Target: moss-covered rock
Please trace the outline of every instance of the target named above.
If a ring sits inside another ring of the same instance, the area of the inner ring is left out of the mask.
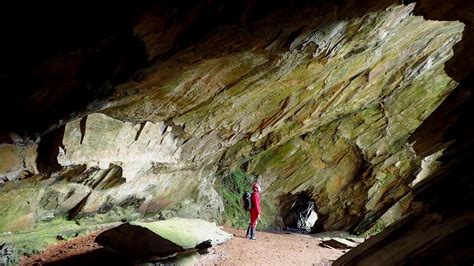
[[[221,244],[232,238],[232,235],[223,231],[218,228],[215,223],[211,223],[200,219],[173,218],[166,220],[149,223],[137,222],[130,223],[134,225],[146,228],[159,235],[185,248],[192,248],[205,241],[210,240],[212,245]]]
[[[223,177],[218,186],[218,190],[223,199],[224,207],[225,205],[224,214],[224,222],[234,227],[245,228],[248,226],[249,220],[249,215],[248,211],[244,210],[243,205],[243,201],[242,199],[244,192],[250,192],[252,182],[251,178],[246,175],[247,174],[240,169],[238,169]]]

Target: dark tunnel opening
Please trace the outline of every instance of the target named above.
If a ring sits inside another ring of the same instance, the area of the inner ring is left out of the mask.
[[[318,218],[315,202],[312,199],[306,192],[301,192],[294,195],[288,194],[281,199],[280,208],[280,214],[282,218],[285,230],[302,232],[305,233],[309,233],[316,222]]]

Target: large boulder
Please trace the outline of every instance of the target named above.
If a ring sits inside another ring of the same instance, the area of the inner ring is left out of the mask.
[[[193,251],[207,248],[213,245],[221,244],[232,238],[232,235],[220,230],[215,224],[199,219],[172,218],[172,219],[148,223],[138,222],[126,223],[114,228],[108,230],[102,233],[96,238],[96,242],[102,245],[113,249],[134,258],[142,259],[151,258],[166,258],[181,253],[190,253]]]
[[[24,141],[18,138],[16,142],[15,140],[10,143],[0,143],[0,184],[6,181],[14,180],[23,177],[33,174],[37,174],[38,172],[36,161],[38,154],[37,150],[38,146],[35,142],[31,141]]]

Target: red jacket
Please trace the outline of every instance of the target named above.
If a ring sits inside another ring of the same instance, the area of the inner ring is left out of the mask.
[[[260,193],[255,191],[254,191],[251,196],[251,207],[250,211],[251,217],[257,218],[256,217],[261,213],[260,200]]]

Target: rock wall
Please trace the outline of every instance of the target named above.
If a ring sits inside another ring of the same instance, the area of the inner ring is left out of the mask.
[[[102,169],[95,167],[88,168],[84,165],[70,166],[50,177],[38,175],[19,182],[8,182],[0,187],[0,210],[2,214],[0,221],[0,231],[19,231],[30,230],[40,223],[46,223],[56,219],[73,219],[84,225],[107,223],[123,220],[134,220],[140,218],[148,218],[153,220],[168,218],[175,216],[201,218],[209,220],[219,220],[220,215],[223,211],[223,204],[220,197],[214,189],[215,176],[213,169],[201,168],[185,168],[175,169],[163,166],[155,166],[141,173],[139,177],[127,182],[123,175],[121,166],[110,164],[108,168]]]
[[[210,220],[220,220],[220,216],[223,211],[223,204],[221,198],[214,189],[215,175],[215,167],[180,160],[180,154],[176,146],[180,139],[174,129],[162,123],[152,123],[146,122],[138,124],[120,121],[101,114],[92,114],[66,124],[57,159],[62,168],[50,176],[36,175],[19,182],[9,182],[0,188],[0,210],[3,214],[0,220],[0,231],[16,231],[31,230],[38,224],[48,222],[60,218],[74,219],[86,224],[93,224],[152,217],[151,219],[162,219],[174,216],[202,218]]]
[[[449,97],[437,111],[432,114],[431,118],[439,120],[443,117],[458,117],[454,119],[442,119],[445,129],[436,132],[444,136],[444,141],[451,142],[455,140],[443,153],[440,158],[440,166],[413,187],[412,192],[412,210],[375,236],[349,252],[335,261],[334,265],[372,265],[376,264],[397,265],[401,264],[416,265],[468,265],[474,261],[473,246],[469,236],[473,236],[474,212],[471,203],[474,198],[472,160],[473,153],[472,126],[469,122],[474,111],[473,97],[460,101],[459,97],[467,92],[471,92],[474,87],[474,80],[470,77],[460,84],[455,93]],[[444,145],[435,138],[427,139],[423,137],[434,127],[431,123],[423,123],[414,137],[424,144],[428,143],[432,145],[423,145],[417,146],[417,152],[422,153],[425,148],[430,149],[434,146]]]
[[[123,176],[130,180],[149,171],[154,165],[167,164],[178,166],[180,161],[180,151],[177,147],[180,140],[171,127],[167,126],[162,122],[156,123],[144,122],[140,124],[135,124],[114,119],[102,114],[92,114],[70,122],[65,127],[65,131],[62,143],[64,148],[60,148],[58,159],[60,165],[65,166],[85,164],[89,167],[98,167],[103,169],[107,169],[111,163],[120,166],[123,172]]]
[[[454,47],[455,55],[446,65],[445,69],[450,76],[460,82],[458,86],[436,111],[432,113],[412,135],[410,139],[417,154],[424,156],[435,154],[435,150],[443,150],[435,165],[429,164],[425,171],[420,172],[421,177],[412,189],[413,206],[410,212],[377,235],[338,259],[333,265],[371,265],[375,264],[398,265],[468,265],[474,262],[474,247],[469,236],[473,236],[474,212],[471,203],[474,198],[474,174],[472,166],[473,134],[474,129],[470,121],[474,112],[473,92],[474,88],[474,70],[472,49],[467,48],[473,43],[472,32],[474,3],[470,1],[422,1],[417,2],[416,11],[427,19],[462,21],[466,26],[463,35],[463,40]]]
[[[0,205],[6,218],[0,221],[2,230],[21,230],[55,217],[66,216],[70,219],[93,219],[97,222],[148,217],[160,218],[174,215],[220,220],[227,199],[222,190],[224,176],[237,169],[243,170],[250,181],[258,180],[263,186],[264,226],[281,226],[280,207],[282,199],[304,192],[315,202],[319,220],[315,230],[349,230],[361,233],[371,228],[384,213],[401,199],[408,197],[422,159],[413,148],[410,136],[458,84],[444,73],[443,66],[453,54],[452,47],[460,41],[464,25],[459,22],[429,21],[411,14],[415,5],[393,5],[388,8],[355,15],[351,5],[347,4],[334,9],[314,8],[276,11],[260,19],[218,27],[193,44],[177,50],[170,49],[181,28],[157,28],[161,14],[153,13],[139,17],[132,33],[144,43],[150,64],[136,73],[133,78],[114,87],[110,95],[90,103],[85,113],[76,113],[74,119],[64,121],[65,127],[57,158],[62,170],[46,177],[38,176],[20,183],[8,183],[0,188],[0,201],[7,202],[13,197],[15,204]],[[26,195],[28,204],[18,195]],[[156,40],[163,35],[163,44]]]
[[[420,160],[408,142],[409,136],[442,101],[457,84],[443,72],[444,63],[452,56],[452,46],[460,40],[463,27],[462,23],[429,21],[411,15],[414,5],[396,6],[358,18],[334,21],[334,14],[313,12],[312,18],[288,17],[276,24],[275,15],[245,27],[224,27],[216,31],[201,42],[150,69],[143,81],[121,85],[113,101],[104,112],[111,116],[124,120],[170,121],[184,131],[185,140],[181,147],[181,154],[193,161],[214,162],[224,153],[223,160],[235,167],[241,167],[235,162],[243,161],[248,163],[247,174],[255,176],[263,183],[266,215],[272,217],[278,216],[279,197],[304,191],[312,195],[318,207],[321,229],[367,230],[387,209],[410,191],[409,185],[419,168]],[[270,224],[278,224],[278,218]]]

